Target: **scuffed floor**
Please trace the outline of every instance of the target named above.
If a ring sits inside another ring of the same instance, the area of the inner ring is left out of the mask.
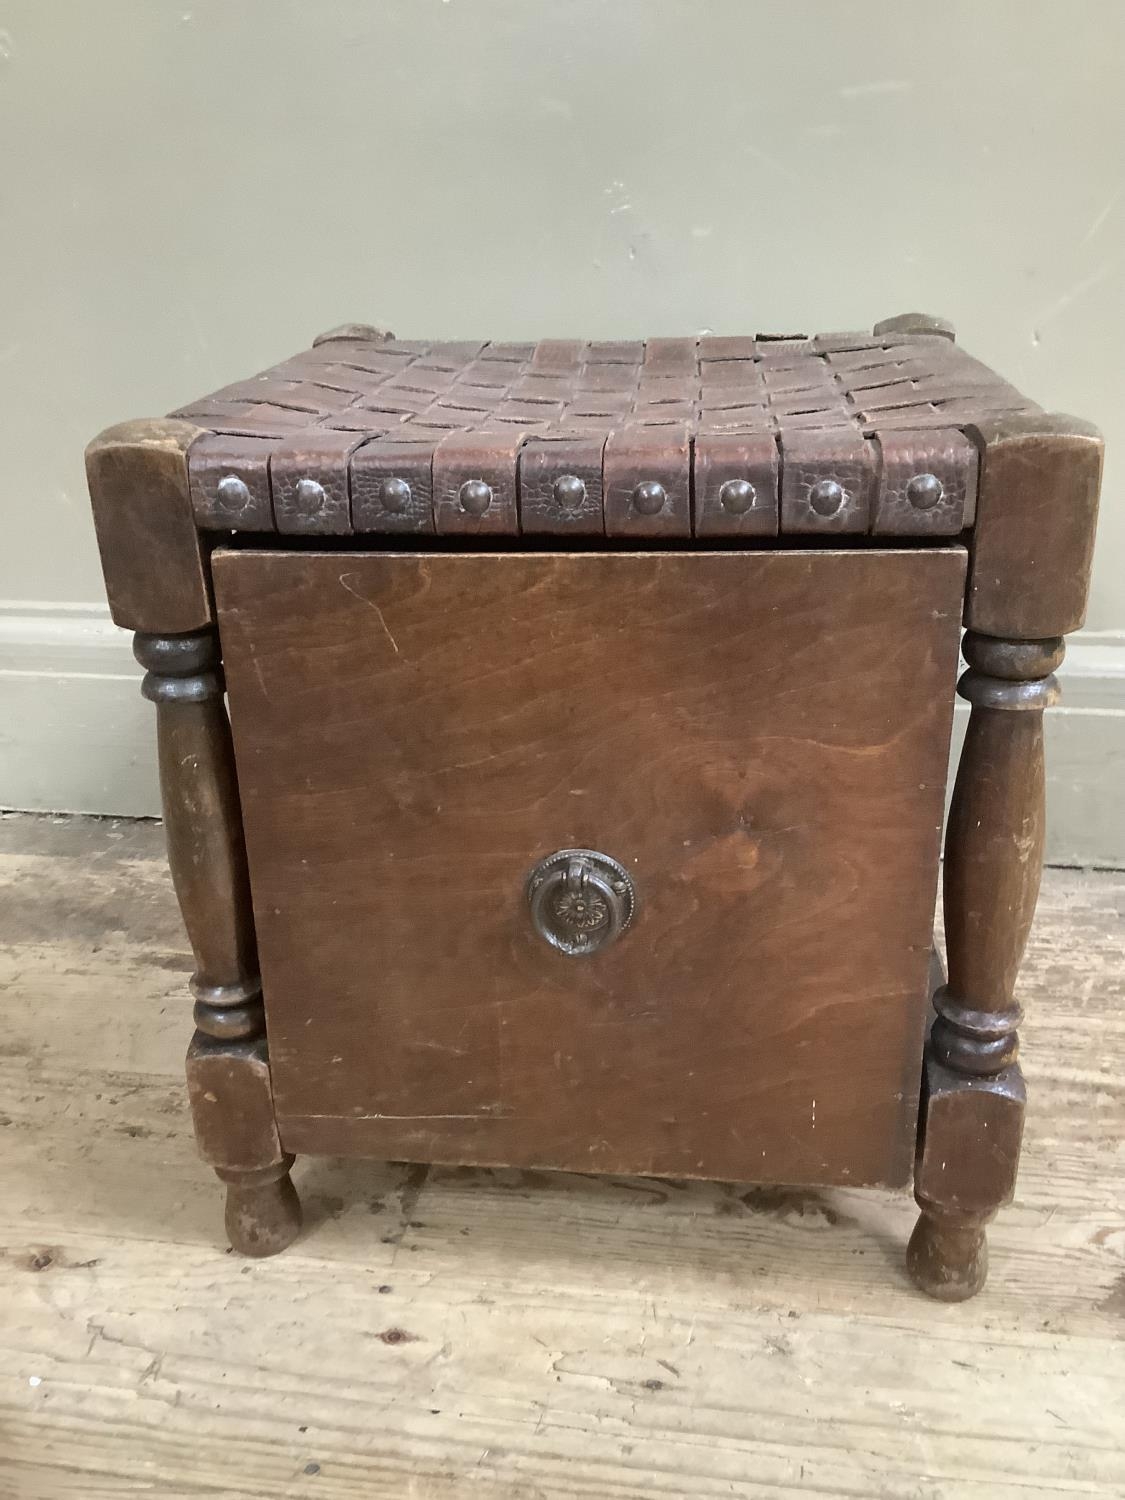
[[[993,1227],[991,1285],[973,1304],[944,1308],[915,1294],[901,1268],[913,1212],[910,1199],[859,1191],[811,1192],[311,1160],[297,1163],[307,1227],[297,1246],[271,1262],[243,1262],[226,1251],[219,1186],[195,1158],[180,1072],[189,1026],[186,954],[155,825],[9,816],[0,817],[0,1217],[0,1498],[152,1497],[531,1500],[802,1495],[939,1500],[1125,1495],[1125,875],[1048,872],[1021,988],[1030,1109],[1018,1198]]]

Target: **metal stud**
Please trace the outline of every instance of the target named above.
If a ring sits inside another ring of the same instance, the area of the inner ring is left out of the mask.
[[[756,500],[756,489],[750,481],[743,479],[729,479],[720,488],[718,497],[721,505],[726,512],[733,515],[743,515],[752,508]]]
[[[380,498],[384,511],[393,514],[400,514],[406,511],[411,501],[411,489],[408,482],[400,478],[392,477],[383,481],[380,490]]]
[[[460,506],[463,512],[476,517],[483,516],[491,506],[493,495],[491,487],[481,479],[466,480],[460,487],[458,494]]]
[[[632,492],[632,503],[638,513],[645,516],[656,516],[663,510],[667,500],[667,494],[664,486],[655,481],[645,481],[638,484]]]
[[[940,479],[932,473],[923,473],[912,478],[906,486],[906,498],[913,507],[920,510],[929,510],[938,504],[944,496],[944,487]]]
[[[831,479],[822,479],[812,486],[809,493],[809,503],[814,512],[823,517],[828,518],[838,513],[844,504],[847,497],[844,488],[838,481]]]
[[[297,508],[301,514],[310,517],[319,514],[325,506],[327,499],[325,488],[318,482],[307,477],[299,480],[296,487],[296,496]]]
[[[216,494],[225,511],[232,514],[241,514],[250,506],[252,498],[247,484],[238,476],[232,474],[222,477],[216,488]]]
[[[578,509],[586,498],[586,485],[582,479],[574,475],[563,475],[555,480],[552,488],[555,501],[562,510],[572,511]]]

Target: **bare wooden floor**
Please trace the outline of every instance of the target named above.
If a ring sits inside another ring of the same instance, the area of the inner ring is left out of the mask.
[[[975,1303],[945,1308],[912,1292],[900,1265],[913,1214],[910,1200],[851,1190],[814,1194],[707,1185],[305,1161],[296,1169],[309,1225],[298,1246],[271,1262],[242,1262],[226,1252],[218,1184],[195,1159],[180,1076],[190,1012],[184,986],[187,958],[153,825],[0,818],[0,984],[5,1000],[0,1065],[0,1378],[0,1498],[271,1497],[522,1500],[801,1495],[936,1500],[1125,1495],[1125,876],[1049,874],[1022,987],[1031,1107],[1019,1198],[993,1229],[993,1281]]]

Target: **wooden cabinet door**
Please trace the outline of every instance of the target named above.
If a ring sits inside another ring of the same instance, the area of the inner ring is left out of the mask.
[[[260,947],[273,1082],[282,1139],[291,1151],[800,1183],[903,1183],[912,1161],[965,555],[957,548],[914,550],[520,553],[219,552],[214,569]],[[530,920],[525,881],[537,860],[571,846],[604,851],[633,876],[637,914],[617,942],[591,955],[567,957],[539,937]]]

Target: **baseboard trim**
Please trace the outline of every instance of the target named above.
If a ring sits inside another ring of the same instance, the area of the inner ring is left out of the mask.
[[[158,816],[160,811],[152,709],[139,695],[140,670],[132,655],[130,635],[113,625],[106,609],[94,605],[0,605],[0,807],[24,811],[89,813],[124,816]]]
[[[10,810],[132,816],[159,816],[152,710],[139,696],[140,669],[132,657],[130,636],[113,625],[105,609],[96,605],[0,604],[0,807]],[[1047,715],[1048,779],[1048,861],[1055,864],[1107,868],[1125,868],[1125,799],[1106,792],[1125,785],[1125,632],[1085,632],[1071,638],[1061,676],[1064,701]],[[958,753],[968,710],[961,704],[955,717],[954,756]]]

